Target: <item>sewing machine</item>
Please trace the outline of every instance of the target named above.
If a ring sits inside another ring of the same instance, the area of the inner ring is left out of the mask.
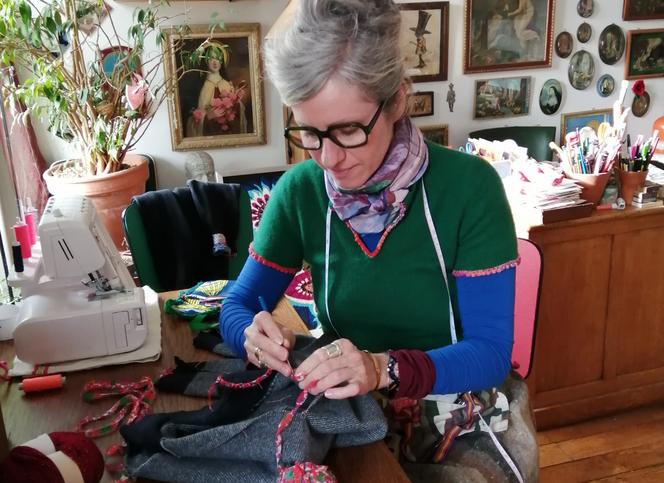
[[[20,360],[36,365],[104,356],[131,351],[140,347],[147,338],[147,319],[143,288],[137,288],[105,228],[101,223],[91,202],[86,197],[70,195],[58,196],[49,199],[38,228],[42,254],[30,259],[24,274],[16,274],[8,279],[10,285],[21,287],[23,298],[13,334],[16,355]]]

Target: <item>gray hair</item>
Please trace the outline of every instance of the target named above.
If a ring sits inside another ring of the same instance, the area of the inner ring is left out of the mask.
[[[284,33],[267,41],[264,49],[267,74],[278,90],[284,103],[289,106],[308,100],[322,89],[330,78],[337,76],[358,87],[372,100],[380,101],[387,100],[388,110],[405,76],[404,66],[399,41],[401,18],[398,6],[391,0],[301,0],[292,23]]]

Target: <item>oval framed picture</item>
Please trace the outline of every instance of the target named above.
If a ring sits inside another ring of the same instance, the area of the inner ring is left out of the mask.
[[[573,49],[573,43],[574,43],[572,35],[568,31],[563,31],[557,35],[555,43],[555,50],[557,55],[562,58],[567,58],[571,53]]]
[[[593,0],[578,0],[577,7],[577,12],[581,17],[586,18],[590,17],[593,13],[594,7]]]
[[[543,85],[539,97],[539,104],[540,108],[544,114],[551,115],[558,111],[562,101],[562,84],[556,79],[548,79]]]
[[[592,27],[586,21],[578,27],[577,32],[577,38],[581,43],[585,43],[589,41],[592,35]]]
[[[607,97],[613,93],[615,86],[615,81],[613,77],[609,74],[604,74],[598,79],[597,84],[597,90],[598,94],[602,97]]]
[[[637,117],[642,117],[648,112],[650,104],[650,97],[648,92],[644,92],[642,96],[635,96],[632,103],[632,113]]]
[[[599,37],[598,49],[600,58],[605,64],[612,65],[616,63],[623,55],[625,48],[625,36],[623,31],[617,24],[611,24],[603,29]]]
[[[584,90],[591,84],[594,74],[594,61],[589,51],[581,50],[575,53],[570,60],[570,63],[568,69],[568,78],[571,85],[578,90]]]

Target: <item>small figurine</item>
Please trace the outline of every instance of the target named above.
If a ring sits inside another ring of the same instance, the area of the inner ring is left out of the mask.
[[[446,98],[449,108],[450,112],[453,112],[453,109],[456,98],[456,94],[454,90],[454,84],[450,82],[448,89],[447,97]]]

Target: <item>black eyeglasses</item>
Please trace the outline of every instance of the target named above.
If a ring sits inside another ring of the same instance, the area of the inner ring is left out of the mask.
[[[328,138],[333,142],[339,146],[347,149],[360,147],[367,144],[369,135],[377,121],[385,105],[385,101],[382,101],[369,123],[366,125],[356,122],[334,124],[328,127],[325,131],[321,131],[313,127],[299,126],[286,127],[284,131],[285,137],[297,147],[311,151],[321,149],[324,138]],[[289,123],[292,119],[292,114]]]

